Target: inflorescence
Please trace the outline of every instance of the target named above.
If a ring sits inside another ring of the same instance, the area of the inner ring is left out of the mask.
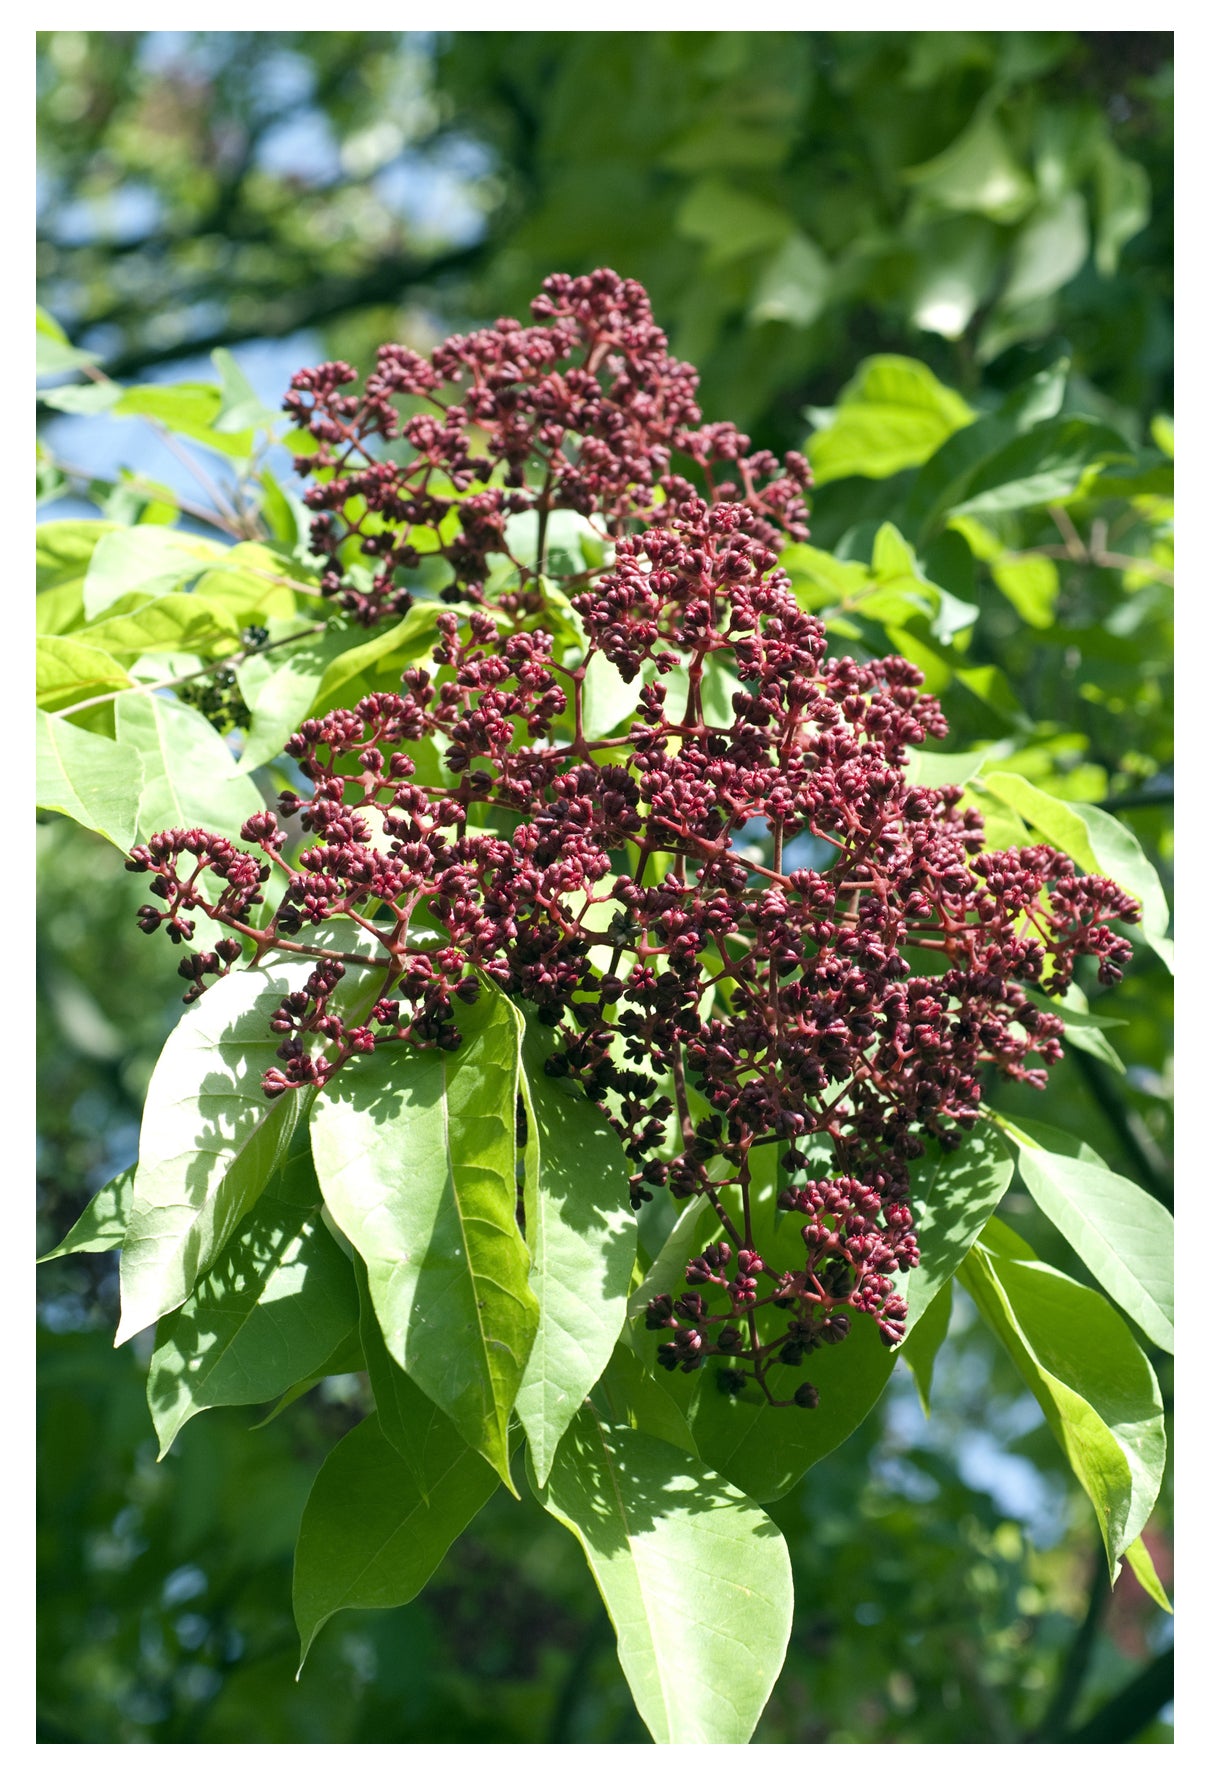
[[[341,393],[353,374],[339,363],[297,375],[287,405],[320,439],[314,547],[330,559],[324,588],[368,624],[407,607],[400,581],[427,549],[448,561],[461,611],[443,611],[431,666],[409,667],[400,688],[305,722],[286,748],[307,787],[244,824],[246,850],[203,830],[170,830],[135,850],[129,867],[155,876],[141,926],[189,942],[199,909],[233,935],[180,965],[192,998],[239,959],[280,951],[314,957],[313,974],[274,1014],[280,1064],[264,1075],[267,1095],[323,1084],[354,1055],[393,1043],[458,1047],[457,1009],[491,980],[557,1032],[547,1071],[573,1080],[615,1128],[630,1162],[634,1206],[661,1190],[713,1203],[721,1235],[686,1266],[684,1293],[656,1297],[646,1311],[663,1366],[691,1371],[714,1356],[731,1391],[751,1380],[774,1405],[816,1405],[816,1387],[776,1380],[868,1313],[890,1346],[902,1339],[907,1309],[894,1281],[916,1265],[910,1170],[930,1142],[951,1151],[979,1116],[983,1066],[1039,1087],[1061,1052],[1062,1023],[1028,992],[1062,993],[1081,954],[1112,984],[1131,950],[1109,921],[1137,922],[1136,903],[1048,846],[984,852],[981,820],[956,790],[908,784],[906,748],[947,732],[942,713],[907,660],[828,657],[822,623],[799,608],[776,547],[803,532],[804,461],[778,462],[728,426],[700,426],[693,371],[669,357],[640,286],[601,272],[548,280],[529,329],[512,322],[443,345],[429,361],[386,346],[361,398]],[[546,519],[562,507],[591,520],[609,550],[603,567],[563,580],[584,644],[556,658],[552,630],[562,621],[542,569]],[[630,725],[598,737],[585,724],[588,672],[611,669],[638,691]],[[801,1230],[801,1252],[790,1264],[756,1248],[753,1206],[764,1189]],[[339,983],[352,968],[376,975],[373,1007],[354,1023],[336,1009]],[[517,559],[508,520],[536,513],[537,552]],[[376,563],[372,590],[359,589],[348,567],[352,539]],[[373,440],[406,439],[408,461],[374,461]],[[372,939],[372,955],[349,948],[335,919]],[[398,398],[422,397],[433,409],[399,420]],[[687,457],[700,488],[670,471],[674,453]],[[502,562],[515,568],[489,605]],[[307,835],[294,862],[288,826]]]

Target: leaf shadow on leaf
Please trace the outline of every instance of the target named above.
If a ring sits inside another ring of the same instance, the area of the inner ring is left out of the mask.
[[[567,1439],[574,1444],[576,1474],[594,1518],[594,1544],[605,1554],[624,1551],[630,1536],[645,1534],[663,1526],[673,1511],[700,1516],[739,1511],[753,1519],[749,1532],[767,1539],[781,1539],[781,1530],[746,1497],[717,1485],[704,1489],[694,1473],[674,1471],[685,1458],[677,1451],[637,1430],[613,1431],[594,1420],[596,1415],[586,1411],[573,1423]],[[671,1469],[671,1476],[658,1478],[654,1469]]]
[[[148,1400],[164,1452],[187,1419],[210,1407],[268,1403],[317,1369],[357,1323],[357,1296],[351,1267],[319,1219],[317,1206],[274,1199],[271,1187],[241,1225],[188,1302],[161,1321],[148,1379]]]

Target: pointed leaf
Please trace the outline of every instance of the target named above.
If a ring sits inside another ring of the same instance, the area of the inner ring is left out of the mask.
[[[116,1342],[120,1344],[185,1301],[286,1154],[294,1128],[314,1093],[310,1086],[267,1100],[260,1085],[265,1070],[274,1063],[279,1038],[268,1027],[280,999],[306,982],[314,963],[303,959],[235,972],[217,981],[183,1017],[166,1042],[147,1091],[129,1227],[121,1259],[122,1317]],[[377,969],[342,981],[336,1007],[354,1015],[378,986]],[[342,933],[341,946],[348,949],[357,938]]]
[[[1039,1261],[1025,1242],[999,1221],[993,1220],[962,1266],[959,1278],[972,1294],[982,1316],[1004,1344],[1025,1383],[1035,1395],[1080,1484],[1092,1501],[1112,1572],[1149,1519],[1162,1480],[1166,1448],[1162,1403],[1153,1371],[1122,1320],[1100,1295]]]
[[[325,1199],[337,1224],[366,1262],[376,1316],[392,1356],[508,1482],[507,1427],[536,1330],[538,1307],[528,1283],[529,1255],[516,1220],[516,1114],[520,1043],[511,1007],[487,992],[473,1009],[460,1016],[463,1044],[453,1053],[401,1044],[358,1058],[324,1091],[312,1119],[312,1148]]]
[[[948,1333],[953,1303],[953,1284],[951,1279],[942,1286],[923,1315],[912,1324],[913,1337],[902,1348],[902,1358],[912,1373],[925,1417],[930,1415],[932,1381],[936,1357]]]
[[[38,709],[36,750],[37,768],[36,803],[40,807],[66,814],[80,825],[97,832],[125,852],[134,843],[143,770],[138,751],[130,745],[119,743]]]
[[[1141,1535],[1126,1549],[1125,1558],[1141,1587],[1165,1612],[1172,1615],[1173,1609],[1163,1584],[1155,1569],[1154,1563]]]
[[[317,1476],[303,1514],[295,1560],[294,1605],[303,1661],[322,1625],[342,1608],[395,1608],[418,1596],[450,1548],[497,1487],[497,1478],[440,1412],[423,1438],[426,1491],[423,1496],[410,1469],[383,1434],[376,1415],[367,1418],[337,1444]]]
[[[1156,1345],[1170,1353],[1174,1350],[1174,1222],[1167,1209],[1150,1194],[1102,1164],[1054,1150],[1065,1142],[1062,1133],[1031,1122],[1027,1129],[1004,1120],[1001,1125],[1017,1147],[1017,1162],[1023,1180],[1040,1209],[1052,1221],[1121,1311],[1127,1314]]]
[[[351,1266],[323,1224],[319,1210],[286,1203],[266,1194],[244,1219],[194,1293],[181,1307],[160,1321],[148,1378],[148,1399],[163,1457],[185,1422],[211,1407],[266,1403],[313,1372],[357,1324],[357,1290]]]
[[[775,1525],[752,1502],[693,1457],[635,1430],[604,1426],[591,1407],[579,1413],[561,1444],[540,1501],[580,1541],[617,1633],[619,1658],[637,1707],[657,1744],[736,1744],[749,1742],[784,1659],[792,1615],[792,1577],[786,1545]]]
[[[532,1258],[530,1283],[540,1307],[537,1330],[516,1403],[540,1485],[545,1482],[558,1442],[606,1365],[622,1329],[635,1247],[635,1219],[629,1204],[629,1166],[618,1138],[597,1107],[548,1078],[543,1066],[553,1044],[549,1032],[534,1023],[524,1040],[521,1080],[528,1130],[525,1159],[525,1227]]]
[[[298,1400],[306,1395],[322,1380],[331,1376],[360,1374],[367,1366],[358,1330],[354,1330],[309,1374],[286,1390],[267,1413],[252,1427],[258,1429],[265,1427]]]
[[[101,1188],[60,1243],[36,1261],[41,1264],[78,1252],[99,1252],[119,1248],[124,1240],[129,1215],[135,1167],[128,1168]]]

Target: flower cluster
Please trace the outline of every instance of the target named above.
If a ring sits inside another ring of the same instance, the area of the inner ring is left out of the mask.
[[[341,361],[296,373],[284,407],[316,442],[313,453],[296,457],[297,471],[317,478],[304,497],[313,512],[311,550],[328,562],[321,587],[366,626],[406,612],[413,599],[403,579],[429,557],[443,557],[452,575],[444,595],[451,600],[481,600],[493,558],[521,576],[511,601],[539,610],[549,514],[569,510],[597,524],[603,542],[672,512],[694,493],[689,481],[670,471],[675,452],[699,474],[712,500],[744,499],[750,533],[768,544],[806,535],[802,490],[810,481],[806,461],[792,452],[783,466],[729,424],[701,425],[693,367],[671,357],[642,285],[601,269],[585,277],[551,276],[533,305],[535,326],[504,318],[493,328],[448,338],[428,360],[400,345],[383,345],[361,395],[347,392],[357,373]],[[531,538],[536,528],[537,549],[522,553],[515,539],[520,527]]]
[[[507,462],[513,496],[534,505],[525,465],[544,450],[547,510],[559,499],[594,511],[613,544],[608,569],[569,587],[585,646],[556,650],[552,615],[528,605],[443,613],[430,665],[409,667],[399,689],[306,722],[287,747],[306,792],[283,795],[278,812],[306,835],[297,857],[277,816],[264,812],[243,827],[247,852],[204,832],[167,832],[132,854],[165,908],[144,907],[141,923],[186,940],[199,907],[259,956],[275,950],[315,957],[313,976],[275,1015],[280,1063],[264,1079],[269,1095],[324,1081],[354,1055],[394,1041],[457,1046],[456,1000],[473,1000],[485,981],[524,1002],[557,1034],[548,1070],[573,1079],[613,1126],[631,1163],[635,1206],[658,1190],[711,1202],[721,1235],[687,1265],[685,1292],[652,1300],[647,1316],[664,1366],[691,1371],[713,1356],[728,1389],[753,1382],[774,1405],[814,1406],[816,1387],[778,1374],[848,1334],[857,1312],[871,1316],[888,1345],[902,1338],[907,1310],[895,1282],[915,1265],[910,1169],[929,1147],[952,1150],[979,1115],[984,1067],[1039,1087],[1060,1054],[1061,1022],[1030,995],[1064,991],[1078,955],[1095,957],[1103,982],[1117,980],[1130,947],[1109,925],[1139,916],[1128,897],[1046,846],[991,853],[960,791],[909,785],[906,748],[945,734],[944,716],[907,660],[829,657],[821,621],[800,609],[773,548],[772,522],[799,523],[788,480],[729,436],[746,497],[703,497],[680,485],[652,505],[668,442],[714,437],[697,458],[707,468],[721,428],[693,434],[692,375],[666,358],[637,287],[599,275],[548,281],[540,329],[508,327],[448,343],[429,365],[389,352],[372,395],[379,434],[390,436],[386,395],[467,378],[458,418],[442,420],[446,471],[483,479]],[[313,424],[335,449],[342,415],[366,434],[365,405],[344,412],[330,368],[312,374]],[[594,732],[586,687],[602,674],[631,687],[633,717]],[[351,1024],[332,1000],[349,967],[375,971],[370,1012]],[[227,944],[189,964],[194,988],[233,959]],[[490,436],[490,463],[456,455],[472,421]],[[777,1205],[782,1217],[776,1253],[753,1232]],[[277,883],[273,914],[254,926],[246,914]],[[351,925],[372,941],[371,957],[341,945]],[[579,373],[557,368],[575,348],[588,353]]]

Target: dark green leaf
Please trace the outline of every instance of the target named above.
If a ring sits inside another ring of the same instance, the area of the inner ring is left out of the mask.
[[[925,1416],[929,1416],[933,1374],[936,1357],[948,1333],[953,1301],[953,1282],[949,1280],[943,1284],[922,1316],[911,1325],[912,1337],[902,1348],[902,1357],[912,1374]]]
[[[478,1513],[499,1482],[491,1470],[468,1446],[442,1413],[436,1413],[419,1438],[427,1484],[423,1493],[410,1468],[384,1436],[375,1414],[350,1431],[330,1454],[315,1481],[303,1515],[295,1560],[294,1609],[304,1661],[319,1629],[339,1610],[353,1608],[394,1608],[418,1596],[452,1544]]]
[[[981,1124],[967,1133],[957,1151],[922,1163],[913,1176],[912,1202],[921,1263],[897,1282],[898,1291],[909,1301],[908,1340],[936,1294],[951,1278],[998,1205],[1013,1177],[1013,1157],[1003,1138],[993,1129]]]

